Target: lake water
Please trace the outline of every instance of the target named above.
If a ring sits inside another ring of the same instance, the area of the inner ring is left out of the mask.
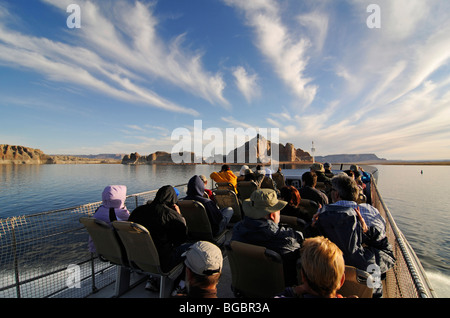
[[[76,206],[87,203],[101,201],[101,192],[105,186],[113,184],[122,184],[127,186],[128,194],[143,192],[156,189],[167,184],[175,185],[186,183],[194,174],[203,174],[207,176],[214,170],[218,170],[220,166],[199,165],[187,166],[165,166],[155,165],[129,166],[120,165],[0,165],[0,218],[36,213]],[[377,166],[379,173],[378,185],[382,196],[394,217],[399,228],[405,235],[423,264],[431,283],[439,297],[450,297],[450,204],[448,190],[443,180],[450,180],[450,166],[384,166]]]

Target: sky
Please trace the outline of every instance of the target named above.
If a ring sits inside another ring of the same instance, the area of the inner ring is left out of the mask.
[[[450,1],[446,0],[187,0],[132,1],[124,0],[0,0],[0,144],[20,145],[40,149],[47,154],[139,153],[144,156],[160,150],[170,152],[183,140],[203,151],[229,129],[237,131],[277,132],[280,144],[290,143],[309,152],[314,141],[315,155],[375,153],[380,159],[429,160],[450,159]],[[183,137],[176,134],[181,129],[191,134]],[[193,135],[200,122],[201,134]],[[214,138],[205,132],[218,131]]]

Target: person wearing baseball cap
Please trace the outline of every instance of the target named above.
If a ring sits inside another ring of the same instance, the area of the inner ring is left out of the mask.
[[[221,250],[215,245],[206,241],[198,241],[192,245],[183,255],[185,257],[186,273],[186,277],[187,297],[194,298],[217,298],[217,288],[223,265],[223,258]]]
[[[280,211],[288,202],[277,199],[277,193],[272,189],[258,189],[251,194],[250,198],[243,201],[242,205],[245,217],[234,226],[231,240],[265,247],[279,254],[283,260],[285,280],[286,286],[296,284],[297,278],[296,264],[303,239],[303,234],[288,227],[279,226],[280,216]]]

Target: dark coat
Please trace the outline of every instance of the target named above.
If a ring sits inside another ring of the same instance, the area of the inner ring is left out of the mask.
[[[340,248],[344,255],[345,264],[358,268],[367,272],[370,264],[374,264],[379,265],[381,273],[385,273],[389,268],[393,267],[395,260],[392,248],[386,237],[381,235],[379,231],[374,227],[370,227],[368,233],[363,233],[362,228],[357,218],[356,213],[352,208],[334,205],[327,205],[321,211],[314,227],[309,227],[304,231],[305,237],[310,237],[320,235],[327,237]]]
[[[214,235],[218,234],[223,217],[220,211],[215,202],[207,198],[203,197],[205,187],[204,183],[199,176],[195,175],[189,180],[187,188],[187,196],[183,199],[188,200],[194,200],[199,202],[203,204],[206,210],[211,226],[212,231]]]
[[[296,266],[303,238],[302,234],[293,230],[292,228],[284,227],[278,225],[271,220],[263,219],[253,219],[245,216],[244,219],[236,224],[233,229],[232,240],[254,245],[263,246],[279,254],[283,261],[285,281],[286,286],[297,284],[297,273]]]
[[[158,190],[155,198],[151,204],[147,204],[137,207],[131,214],[128,220],[139,224],[145,227],[149,232],[159,253],[161,265],[163,269],[170,269],[171,256],[176,248],[187,240],[187,229],[185,220],[173,207],[178,201],[176,193],[172,186],[164,186]]]

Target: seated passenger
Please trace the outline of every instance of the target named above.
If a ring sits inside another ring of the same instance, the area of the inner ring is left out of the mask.
[[[201,175],[199,175],[200,178],[203,182],[205,186],[205,188],[204,190],[209,199],[213,200],[214,202],[214,198],[212,190],[207,188],[207,185],[208,181],[206,177],[207,176]]]
[[[322,163],[313,163],[310,167],[310,171],[313,172],[315,172],[317,176],[317,182],[331,183],[331,178],[328,177],[324,174],[325,170]]]
[[[278,200],[275,190],[269,189],[258,189],[252,193],[250,199],[246,199],[242,205],[245,217],[234,226],[231,240],[265,247],[278,253],[283,260],[284,273],[286,287],[296,283],[297,279],[296,264],[303,239],[303,235],[295,231],[291,228],[286,228],[279,225],[280,215],[280,210],[284,208],[287,202]]]
[[[185,243],[187,239],[187,231],[186,222],[184,218],[181,214],[177,204],[178,200],[175,190],[172,186],[166,185],[159,189],[153,201],[149,204],[142,205],[133,210],[128,220],[141,225],[149,231],[159,255],[161,266],[164,271],[168,271],[182,260],[181,256],[191,244]]]
[[[209,177],[217,183],[227,182],[232,184],[234,188],[235,193],[237,193],[236,184],[237,186],[237,178],[234,174],[230,169],[229,165],[224,164],[226,165],[222,165],[221,171],[217,172],[212,172]]]
[[[199,202],[203,204],[205,208],[210,222],[213,235],[216,235],[222,232],[230,221],[233,215],[234,211],[232,207],[228,207],[221,209],[218,208],[215,202],[210,199],[208,199],[203,196],[204,190],[204,184],[199,176],[195,175],[189,180],[187,188],[187,196],[183,199],[188,200],[194,200]]]
[[[217,298],[217,288],[223,265],[223,258],[221,250],[215,245],[206,241],[199,241],[194,244],[184,253],[186,269],[186,283],[187,295],[176,295],[179,296],[185,296],[191,298]]]
[[[93,216],[95,218],[105,222],[109,224],[113,221],[117,220],[122,221],[127,221],[130,215],[130,214],[125,205],[127,187],[124,185],[111,185],[104,188],[102,195],[102,205],[98,207]],[[89,237],[89,251],[93,253],[96,252],[95,246],[93,242],[91,237]]]
[[[332,198],[333,204],[325,205],[315,216],[312,225],[304,231],[306,237],[311,237],[321,235],[327,237],[339,247],[343,252],[346,265],[350,265],[368,272],[369,265],[375,264],[380,268],[380,272],[384,273],[395,264],[395,259],[392,248],[385,235],[384,224],[378,216],[378,210],[372,207],[370,209],[370,222],[366,223],[365,218],[361,215],[360,210],[363,210],[362,205],[358,206],[355,202],[359,191],[355,181],[346,175],[337,175],[332,180]]]
[[[330,163],[326,162],[325,164],[324,162],[324,170],[325,170],[324,172],[327,177],[332,178],[334,175],[332,171],[331,172],[332,165]]]
[[[305,172],[302,176],[302,186],[299,191],[301,197],[318,203],[323,206],[329,203],[327,195],[323,192],[315,188],[317,183],[317,177],[316,173],[312,172]]]
[[[248,165],[243,165],[240,170],[239,175],[237,178],[237,181],[246,181],[245,179],[246,171],[250,169]]]
[[[316,213],[309,213],[304,209],[300,207],[301,197],[298,190],[292,186],[284,186],[280,191],[280,197],[282,200],[287,202],[287,204],[280,212],[281,215],[293,216],[299,218],[303,220],[307,223],[312,221],[312,216]]]
[[[300,251],[301,259],[301,264],[300,273],[302,280],[302,284],[294,287],[288,287],[280,297],[299,298],[344,298],[337,292],[345,282],[345,265],[342,251],[332,242],[328,239],[321,236],[311,238],[306,238]]]
[[[355,165],[351,165],[349,169],[355,173],[355,176],[357,172],[361,171],[362,176],[361,177],[361,181],[364,183],[370,183],[371,178],[369,173],[365,172],[363,168],[360,166]]]

